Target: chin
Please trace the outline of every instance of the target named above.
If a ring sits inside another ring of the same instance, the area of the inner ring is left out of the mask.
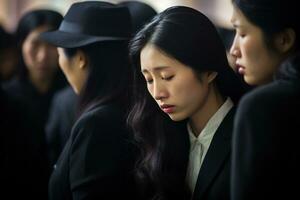
[[[171,120],[176,122],[181,121],[185,119],[186,119],[186,117],[175,115],[177,114],[168,114],[168,116],[169,116]]]
[[[244,81],[249,85],[253,85],[251,86],[257,85],[256,81],[257,82],[256,80],[252,78],[252,79],[246,76],[244,76]]]

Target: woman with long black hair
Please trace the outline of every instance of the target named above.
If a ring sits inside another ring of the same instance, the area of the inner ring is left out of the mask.
[[[137,179],[140,184],[141,199],[190,199],[191,195],[193,199],[222,200],[229,199],[229,182],[231,139],[234,111],[234,106],[244,92],[244,88],[234,72],[229,66],[225,49],[216,29],[210,20],[197,10],[187,7],[180,6],[170,8],[157,15],[154,19],[138,32],[131,42],[130,47],[130,53],[134,68],[134,103],[129,116],[128,121],[132,127],[141,150],[140,158],[137,164]]]

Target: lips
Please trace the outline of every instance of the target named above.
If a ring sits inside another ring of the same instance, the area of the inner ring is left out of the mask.
[[[164,104],[160,106],[162,110],[166,113],[170,113],[174,112],[175,105],[174,107],[174,105]]]
[[[239,74],[244,75],[245,73],[245,67],[241,65],[237,64],[236,63],[236,67],[237,69]]]

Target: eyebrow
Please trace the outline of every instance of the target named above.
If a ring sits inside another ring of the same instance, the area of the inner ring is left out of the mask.
[[[168,66],[157,66],[159,67],[155,67],[151,70],[143,69],[141,71],[142,73],[150,71],[159,71],[163,70],[167,68],[171,68]]]

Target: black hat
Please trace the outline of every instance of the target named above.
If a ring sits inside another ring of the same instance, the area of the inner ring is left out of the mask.
[[[90,44],[97,42],[103,41],[107,41],[128,40],[131,35],[131,27],[130,14],[128,8],[122,6],[118,6],[107,2],[91,1],[81,2],[72,4],[65,16],[58,30],[50,32],[46,32],[41,34],[41,39],[55,46],[66,48],[72,48],[84,46]]]

